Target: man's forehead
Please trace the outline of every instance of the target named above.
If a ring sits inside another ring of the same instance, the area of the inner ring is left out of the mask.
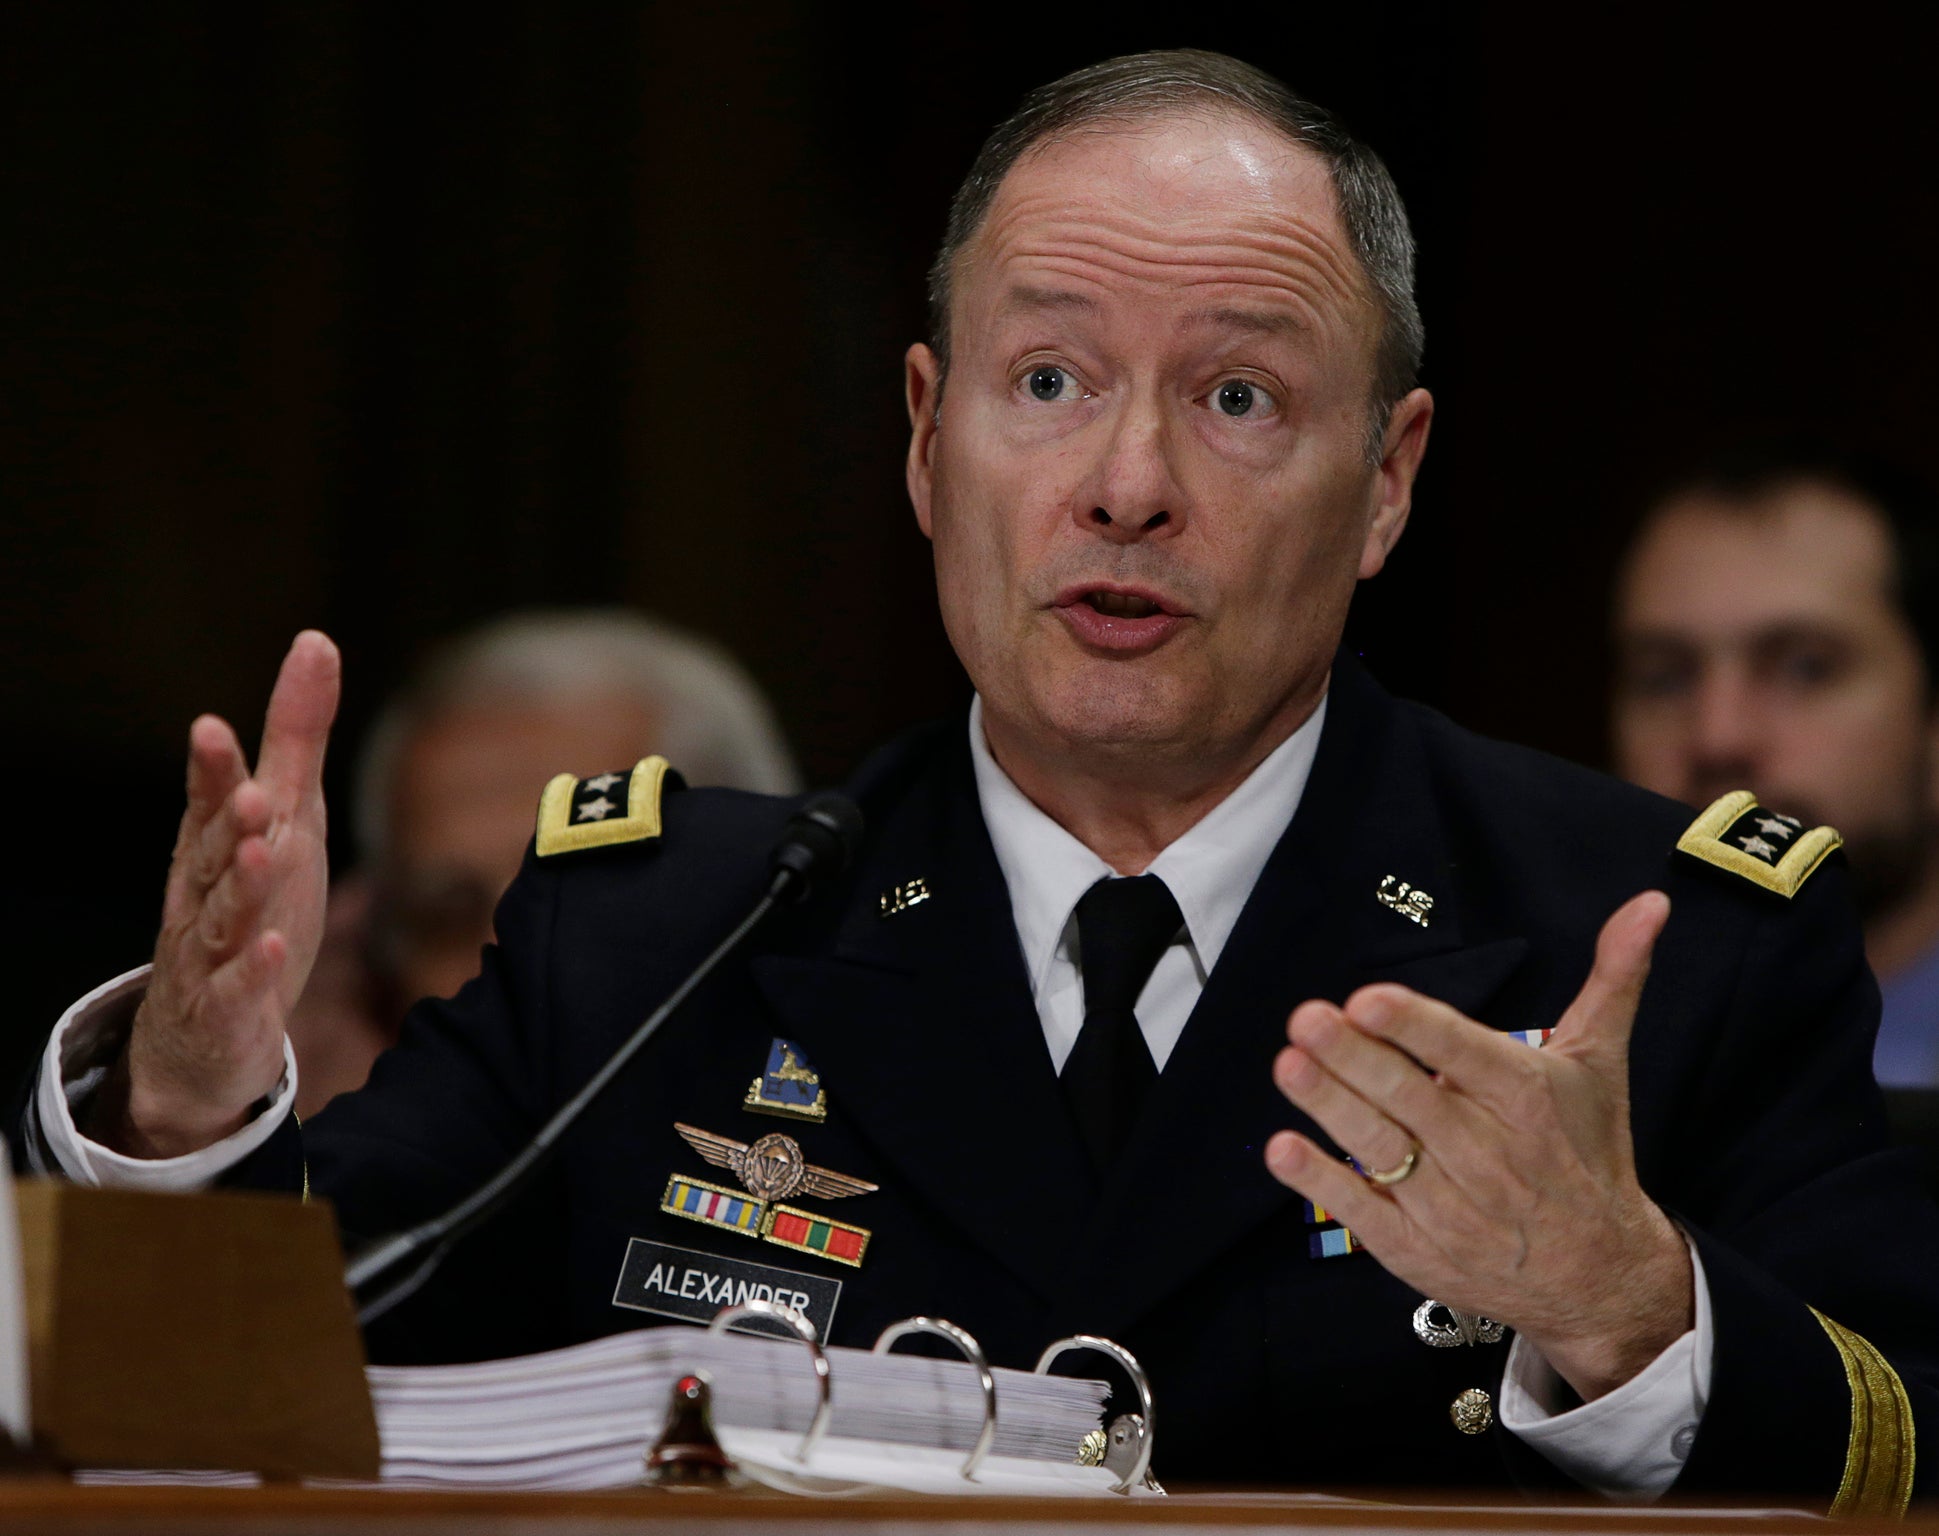
[[[1187,205],[1206,196],[1252,195],[1263,203],[1293,198],[1330,211],[1333,204],[1331,174],[1324,157],[1267,123],[1243,111],[1209,108],[1118,120],[1101,120],[1048,137],[1021,155],[1004,182],[1005,189],[1036,177],[1068,175],[1083,179],[1101,191],[1131,194],[1143,200]]]
[[[1652,514],[1625,573],[1623,609],[1626,623],[1709,631],[1796,620],[1862,619],[1890,606],[1891,546],[1879,514],[1861,499],[1835,486],[1799,482],[1753,498],[1735,499],[1692,493],[1672,499]]]
[[[1004,282],[997,299],[998,314],[1069,314],[1087,317],[1099,317],[1105,306],[1095,293],[1078,288],[1036,283],[1024,278]],[[1199,326],[1264,335],[1304,329],[1301,317],[1289,310],[1210,299],[1185,310],[1178,319],[1186,327]]]
[[[1140,280],[1156,286],[1293,286],[1312,302],[1348,305],[1360,297],[1360,273],[1344,232],[1329,168],[1320,156],[1245,115],[1217,113],[1088,127],[1034,148],[1005,177],[969,253],[971,264],[1002,281],[1006,301],[1020,284],[1025,303],[1062,286],[1044,278],[1062,272],[1081,295],[1085,281]]]

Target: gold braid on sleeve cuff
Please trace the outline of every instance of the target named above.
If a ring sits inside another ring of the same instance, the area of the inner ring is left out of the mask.
[[[1910,1403],[1899,1375],[1871,1343],[1812,1308],[1812,1312],[1842,1359],[1851,1398],[1851,1426],[1843,1478],[1829,1512],[1832,1517],[1902,1517],[1909,1503],[1915,1464],[1915,1431]]]

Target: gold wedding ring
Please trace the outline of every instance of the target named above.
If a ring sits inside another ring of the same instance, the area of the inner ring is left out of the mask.
[[[1421,1152],[1420,1143],[1413,1143],[1402,1161],[1393,1168],[1384,1170],[1362,1169],[1363,1176],[1369,1183],[1384,1187],[1396,1185],[1408,1178],[1416,1170]]]

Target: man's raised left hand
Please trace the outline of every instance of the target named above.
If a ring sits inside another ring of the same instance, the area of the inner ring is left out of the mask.
[[[1265,1159],[1273,1175],[1342,1221],[1388,1270],[1429,1297],[1514,1327],[1583,1398],[1591,1401],[1630,1380],[1693,1324],[1693,1277],[1684,1237],[1637,1182],[1629,1120],[1627,1046],[1653,949],[1670,911],[1667,896],[1650,890],[1625,903],[1602,927],[1591,975],[1540,1051],[1397,984],[1368,985],[1339,1006],[1311,1000],[1294,1011],[1273,1073],[1278,1087],[1366,1169],[1392,1172],[1415,1156],[1412,1171],[1394,1183],[1376,1184],[1296,1131],[1281,1131],[1268,1142]]]

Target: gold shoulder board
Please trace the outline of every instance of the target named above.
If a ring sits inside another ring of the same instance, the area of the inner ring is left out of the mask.
[[[665,758],[654,754],[641,760],[628,772],[612,772],[581,780],[568,773],[555,776],[543,790],[537,817],[536,852],[541,857],[584,849],[652,839],[662,835],[661,794],[669,764]]]
[[[1764,809],[1750,791],[1739,790],[1719,798],[1696,818],[1675,844],[1678,850],[1742,877],[1787,899],[1793,895],[1826,857],[1842,845],[1842,836],[1828,825],[1806,830],[1799,820]]]

